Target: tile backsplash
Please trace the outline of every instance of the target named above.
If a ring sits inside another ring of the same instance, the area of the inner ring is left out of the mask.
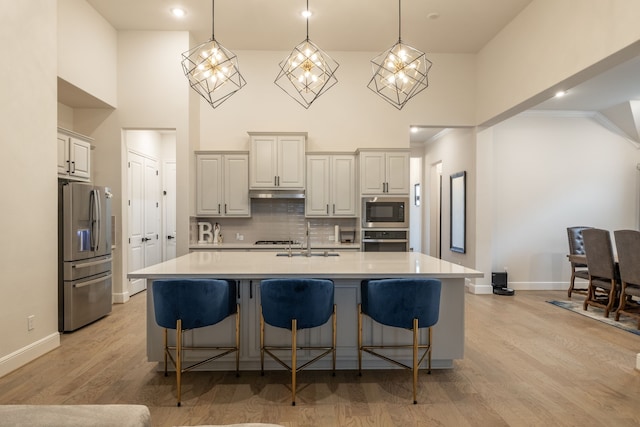
[[[208,217],[190,217],[190,243],[195,244],[198,240],[198,221],[210,222],[212,226],[218,222],[225,243],[253,243],[258,240],[293,240],[299,242],[304,242],[307,221],[311,223],[311,242],[316,244],[323,243],[332,243],[334,238],[334,228],[337,224],[341,229],[349,228],[355,230],[357,223],[357,218],[305,218],[304,214],[305,202],[299,199],[253,199],[251,203],[252,216],[248,218]],[[237,237],[243,236],[242,241]]]

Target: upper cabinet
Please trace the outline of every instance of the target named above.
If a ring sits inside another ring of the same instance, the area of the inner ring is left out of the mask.
[[[58,177],[83,181],[90,181],[90,156],[92,139],[87,137],[65,129],[59,128],[57,137],[58,149]]]
[[[271,133],[249,133],[251,140],[250,163],[250,189],[305,189],[305,148],[306,134],[302,133],[281,134]]]
[[[249,157],[247,153],[230,153],[196,152],[196,214],[210,216],[250,216],[250,203],[248,189],[249,163]]]
[[[360,182],[360,186],[361,194],[409,194],[409,151],[364,150],[359,150]]]
[[[307,183],[305,202],[305,215],[309,217],[356,217],[356,191],[355,168],[355,155],[347,154],[332,155],[324,154],[307,155],[307,163],[306,167]]]

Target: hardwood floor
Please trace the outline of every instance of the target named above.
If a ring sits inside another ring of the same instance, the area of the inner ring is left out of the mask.
[[[421,372],[417,405],[412,405],[410,371],[365,371],[360,378],[355,371],[339,371],[336,377],[322,371],[303,371],[300,375],[296,407],[290,406],[290,389],[280,383],[288,384],[289,376],[284,372],[269,372],[263,377],[257,372],[242,372],[238,379],[234,373],[212,372],[190,372],[183,376],[183,407],[175,407],[175,378],[155,371],[156,365],[145,361],[145,293],[136,295],[127,304],[115,306],[110,316],[71,334],[63,334],[61,347],[0,379],[0,404],[59,404],[126,403],[144,404],[150,408],[154,425],[158,426],[268,422],[291,426],[634,426],[640,425],[640,372],[634,370],[636,354],[640,352],[640,337],[546,303],[550,299],[566,299],[566,292],[519,292],[513,297],[466,295],[466,355],[452,370],[434,370],[431,376]]]

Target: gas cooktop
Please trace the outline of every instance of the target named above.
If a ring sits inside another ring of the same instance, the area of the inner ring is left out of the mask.
[[[260,240],[255,242],[255,245],[295,245],[300,244],[296,241],[292,240]]]

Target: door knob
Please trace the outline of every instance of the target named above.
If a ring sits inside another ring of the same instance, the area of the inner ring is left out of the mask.
[[[170,235],[168,235],[167,238],[168,239],[170,240],[176,238],[174,236]]]

